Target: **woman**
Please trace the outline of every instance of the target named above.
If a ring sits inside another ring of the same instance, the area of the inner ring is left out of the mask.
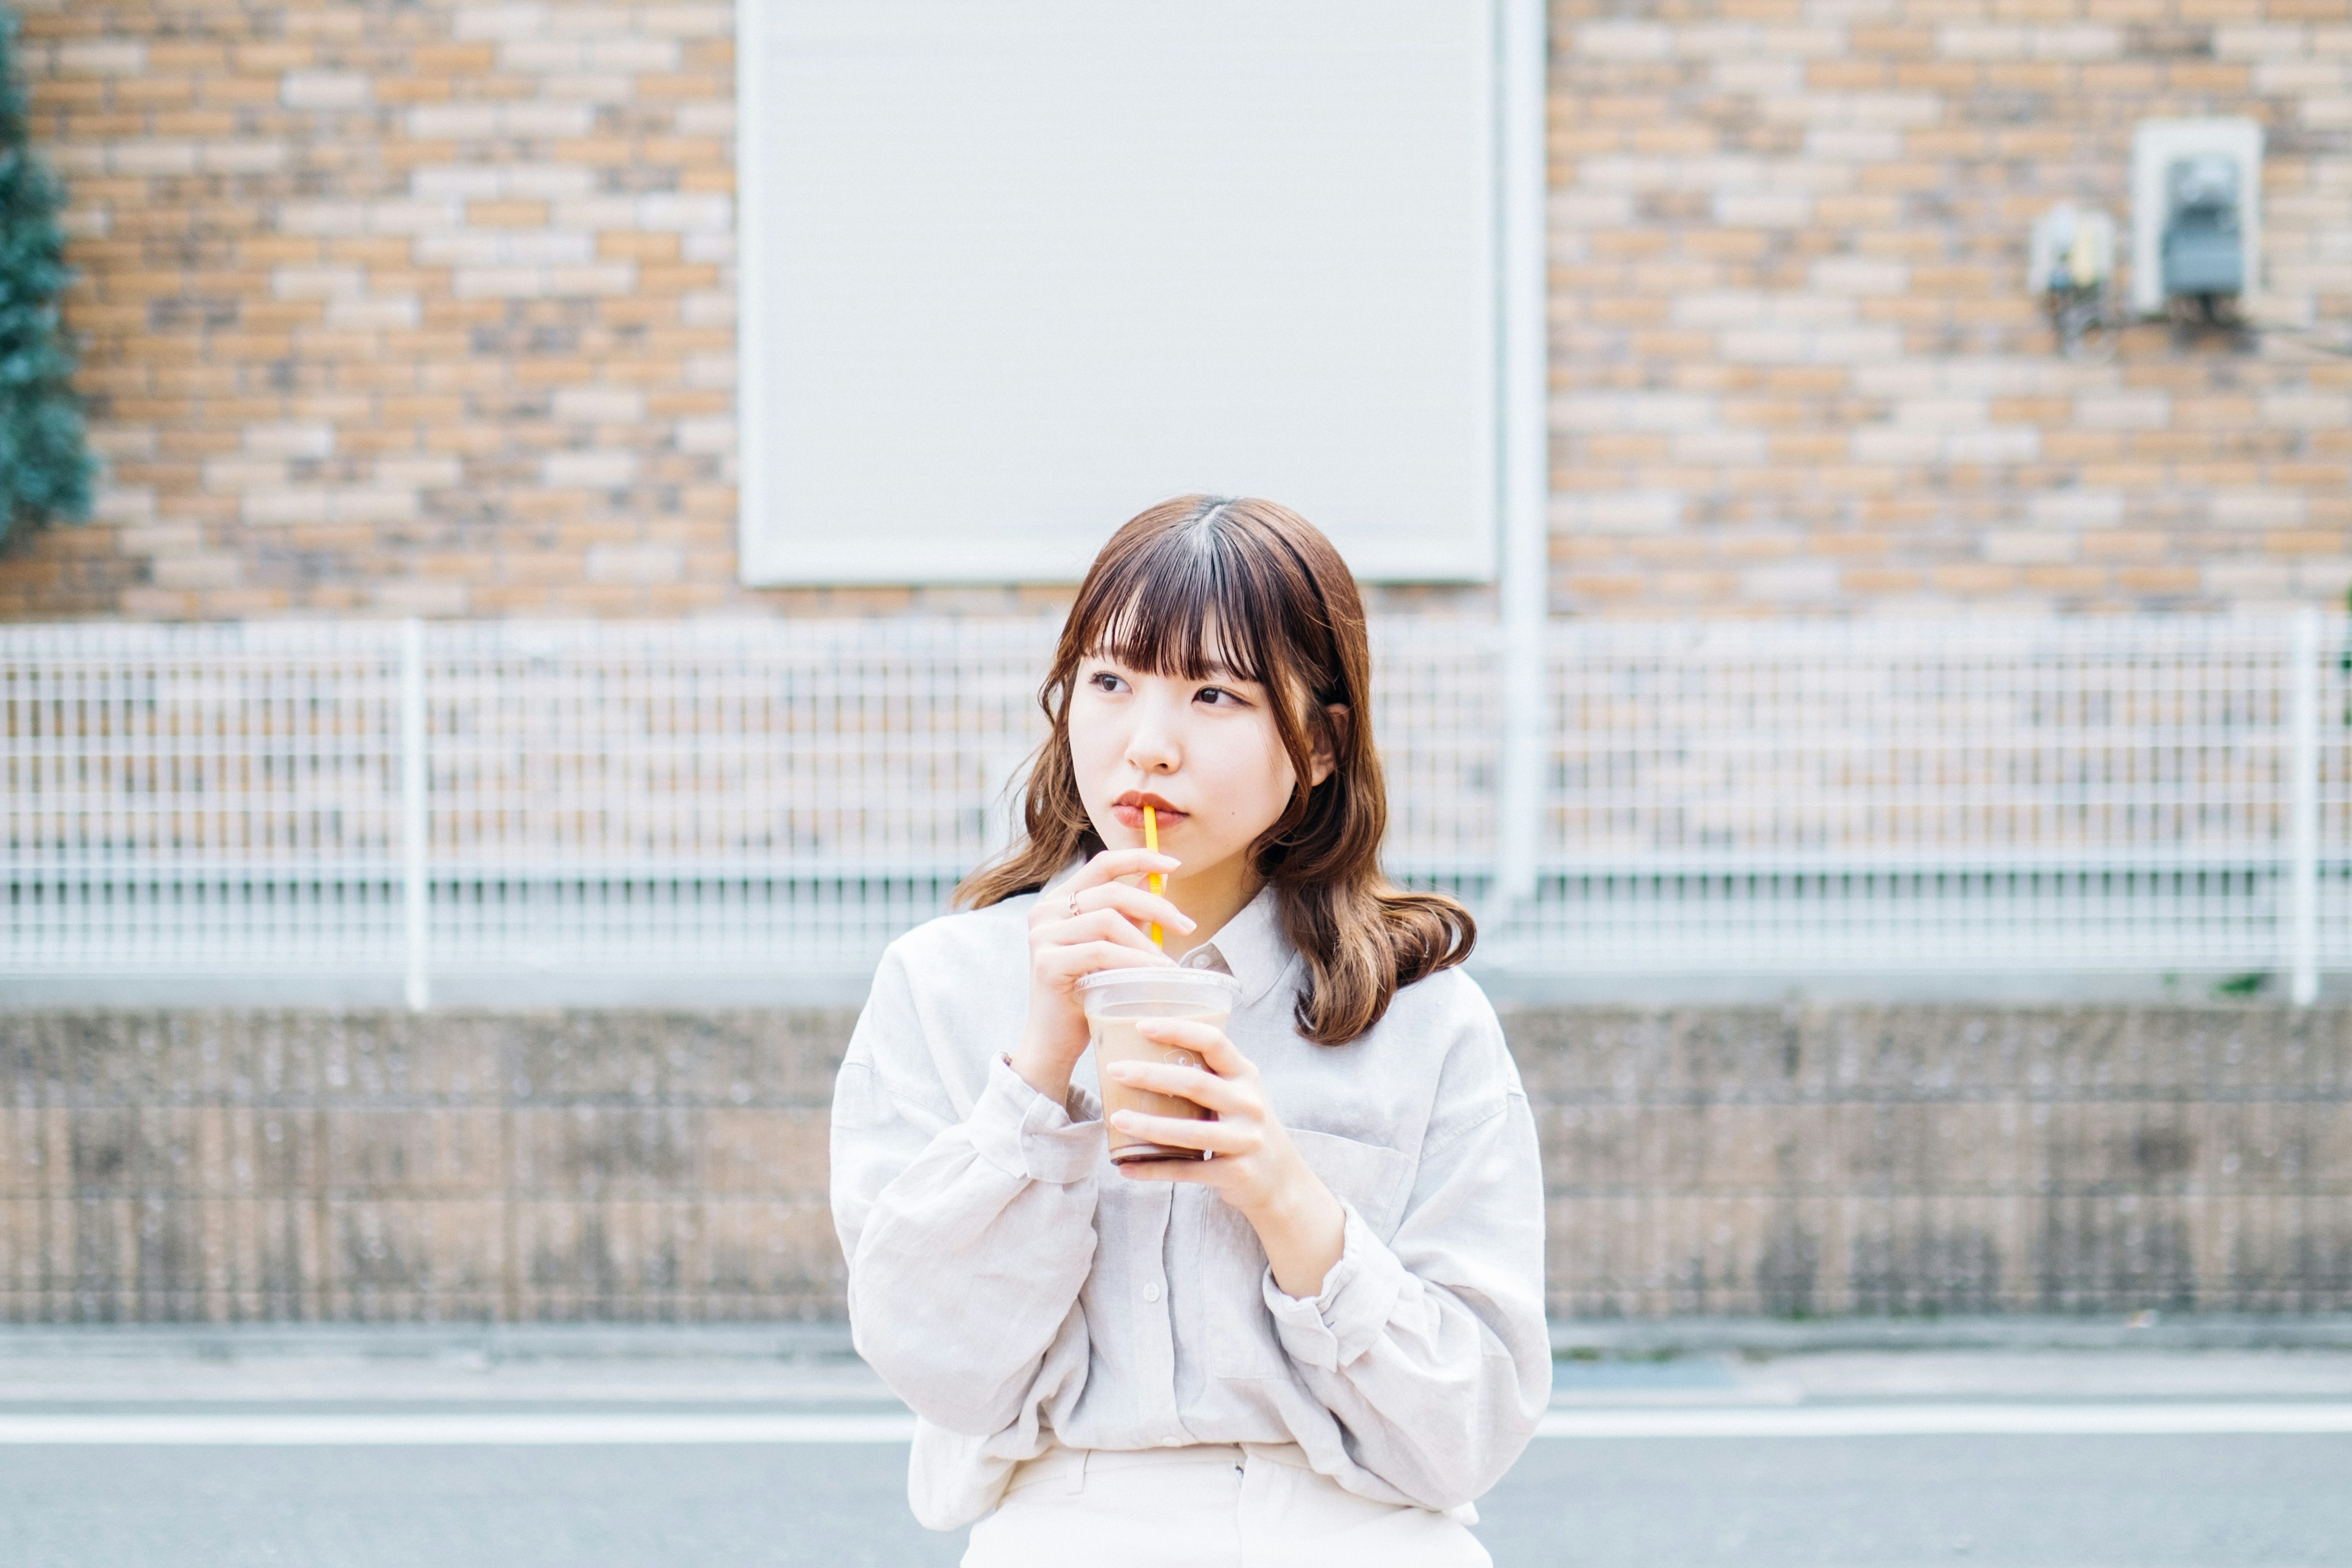
[[[1255,1564],[1273,1552],[1346,1550],[1353,1568],[1486,1563],[1469,1505],[1517,1459],[1549,1397],[1550,1363],[1542,1305],[1542,1196],[1533,1122],[1494,1012],[1460,964],[1475,934],[1459,904],[1392,888],[1378,870],[1385,794],[1368,722],[1370,668],[1362,606],[1343,562],[1318,531],[1276,504],[1190,496],[1149,510],[1120,529],[1095,562],[1066,622],[1041,698],[1053,728],[1028,777],[1024,838],[958,890],[964,911],[916,929],[886,952],[835,1085],[832,1184],[857,1350],[919,1417],[908,1489],[917,1517],[941,1530],[976,1521],[964,1563]],[[1166,1020],[1144,1030],[1205,1065],[1116,1064],[1120,1081],[1197,1102],[1213,1120],[1118,1116],[1121,1132],[1209,1157],[1110,1163],[1076,982],[1098,969],[1173,963],[1225,971],[1241,991],[1225,1029]],[[1143,805],[1155,808],[1160,853],[1143,847]]]

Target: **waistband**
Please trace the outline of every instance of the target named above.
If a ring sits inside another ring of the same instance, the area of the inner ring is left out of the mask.
[[[1010,1477],[1005,1495],[1042,1485],[1057,1484],[1073,1494],[1083,1489],[1086,1476],[1134,1468],[1202,1466],[1236,1467],[1252,1458],[1313,1472],[1306,1453],[1297,1444],[1203,1444],[1133,1450],[1089,1449],[1055,1445],[1036,1457],[1020,1463]]]

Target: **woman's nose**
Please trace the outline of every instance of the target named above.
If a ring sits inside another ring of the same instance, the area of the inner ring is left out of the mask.
[[[1147,773],[1172,771],[1181,756],[1172,725],[1156,704],[1139,703],[1135,723],[1128,737],[1126,761],[1139,771]]]
[[[1156,737],[1138,735],[1128,749],[1126,758],[1129,765],[1143,773],[1163,773],[1172,771],[1177,764],[1177,752]]]

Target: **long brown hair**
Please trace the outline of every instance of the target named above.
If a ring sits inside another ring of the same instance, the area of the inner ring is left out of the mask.
[[[1076,781],[1066,722],[1078,663],[1095,654],[1153,674],[1203,680],[1218,666],[1267,689],[1278,734],[1300,781],[1282,815],[1250,848],[1256,870],[1275,888],[1281,923],[1309,970],[1295,1012],[1299,1033],[1320,1045],[1346,1044],[1379,1022],[1399,987],[1464,961],[1476,938],[1472,916],[1452,898],[1396,889],[1381,872],[1378,854],[1387,822],[1384,784],[1370,726],[1370,660],[1364,613],[1349,571],[1325,536],[1295,512],[1269,501],[1187,495],[1149,509],[1122,526],[1097,556],[1068,616],[1039,700],[1052,727],[1028,773],[1023,840],[957,888],[956,903],[977,909],[1038,889],[1071,861],[1105,847],[1086,813]],[[1328,745],[1335,765],[1322,784],[1307,788],[1314,746],[1310,725]]]

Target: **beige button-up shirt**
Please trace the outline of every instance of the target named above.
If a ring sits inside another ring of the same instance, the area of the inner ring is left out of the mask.
[[[1296,1033],[1293,1007],[1304,968],[1281,929],[1269,889],[1184,962],[1225,969],[1243,984],[1229,1037],[1259,1068],[1275,1113],[1346,1209],[1343,1255],[1313,1300],[1291,1299],[1275,1282],[1254,1229],[1210,1187],[1125,1179],[1108,1163],[1090,1054],[1080,1062],[1066,1105],[1049,1101],[1004,1064],[1026,1019],[1028,915],[1036,894],[926,923],[887,950],[837,1079],[832,1123],[832,1205],[845,1258],[856,1348],[919,1417],[908,1489],[916,1517],[937,1530],[969,1523],[994,1507],[1014,1466],[1054,1445],[1119,1450],[1195,1444],[1293,1444],[1345,1489],[1378,1500],[1454,1510],[1493,1486],[1524,1448],[1549,1396],[1551,1362],[1543,1309],[1543,1197],[1534,1123],[1494,1010],[1474,980],[1454,968],[1400,990],[1379,1025],[1346,1047],[1318,1047]]]

